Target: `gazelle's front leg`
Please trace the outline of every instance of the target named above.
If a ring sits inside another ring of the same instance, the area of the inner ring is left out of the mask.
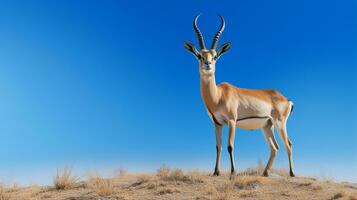
[[[234,174],[235,176],[235,169],[234,152],[234,146],[235,134],[236,124],[236,120],[229,120],[228,125],[229,130],[228,141],[228,151],[230,156],[231,166],[231,178]]]
[[[215,124],[215,128],[216,144],[216,153],[217,153],[216,157],[216,161],[215,170],[213,174],[215,176],[219,176],[220,174],[220,166],[221,158],[222,142],[222,129],[223,127],[219,125]]]

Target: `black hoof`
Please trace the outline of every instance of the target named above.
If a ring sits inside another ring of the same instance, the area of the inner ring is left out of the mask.
[[[230,180],[235,179],[233,178],[237,175],[236,174],[235,171],[231,172],[230,176]]]
[[[293,171],[290,171],[290,177],[295,177],[295,175]]]
[[[220,174],[220,172],[219,171],[215,171],[213,174],[213,176],[219,176]]]

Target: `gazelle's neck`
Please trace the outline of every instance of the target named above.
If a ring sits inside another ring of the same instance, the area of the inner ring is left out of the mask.
[[[216,87],[215,75],[202,75],[201,73],[200,77],[200,81],[201,95],[206,106],[209,110],[210,110],[214,109],[212,107],[216,106],[218,104],[219,100],[219,92],[217,86]]]

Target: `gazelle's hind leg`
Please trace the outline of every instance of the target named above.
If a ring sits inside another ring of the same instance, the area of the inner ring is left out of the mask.
[[[271,121],[269,121],[266,126],[262,128],[263,133],[266,141],[268,144],[270,148],[270,157],[268,162],[264,170],[263,175],[264,176],[268,176],[268,172],[270,169],[273,163],[275,157],[278,151],[279,147],[277,142],[274,136],[274,127]]]
[[[276,126],[278,132],[280,137],[283,142],[288,155],[289,161],[290,172],[290,176],[293,177],[295,176],[293,168],[292,150],[292,144],[289,138],[288,137],[286,126],[286,121],[279,120],[277,121],[276,121],[274,125]]]

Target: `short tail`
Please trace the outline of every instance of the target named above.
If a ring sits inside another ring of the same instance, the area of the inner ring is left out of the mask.
[[[293,112],[294,106],[293,102],[289,100],[289,101],[291,104],[290,114]]]

